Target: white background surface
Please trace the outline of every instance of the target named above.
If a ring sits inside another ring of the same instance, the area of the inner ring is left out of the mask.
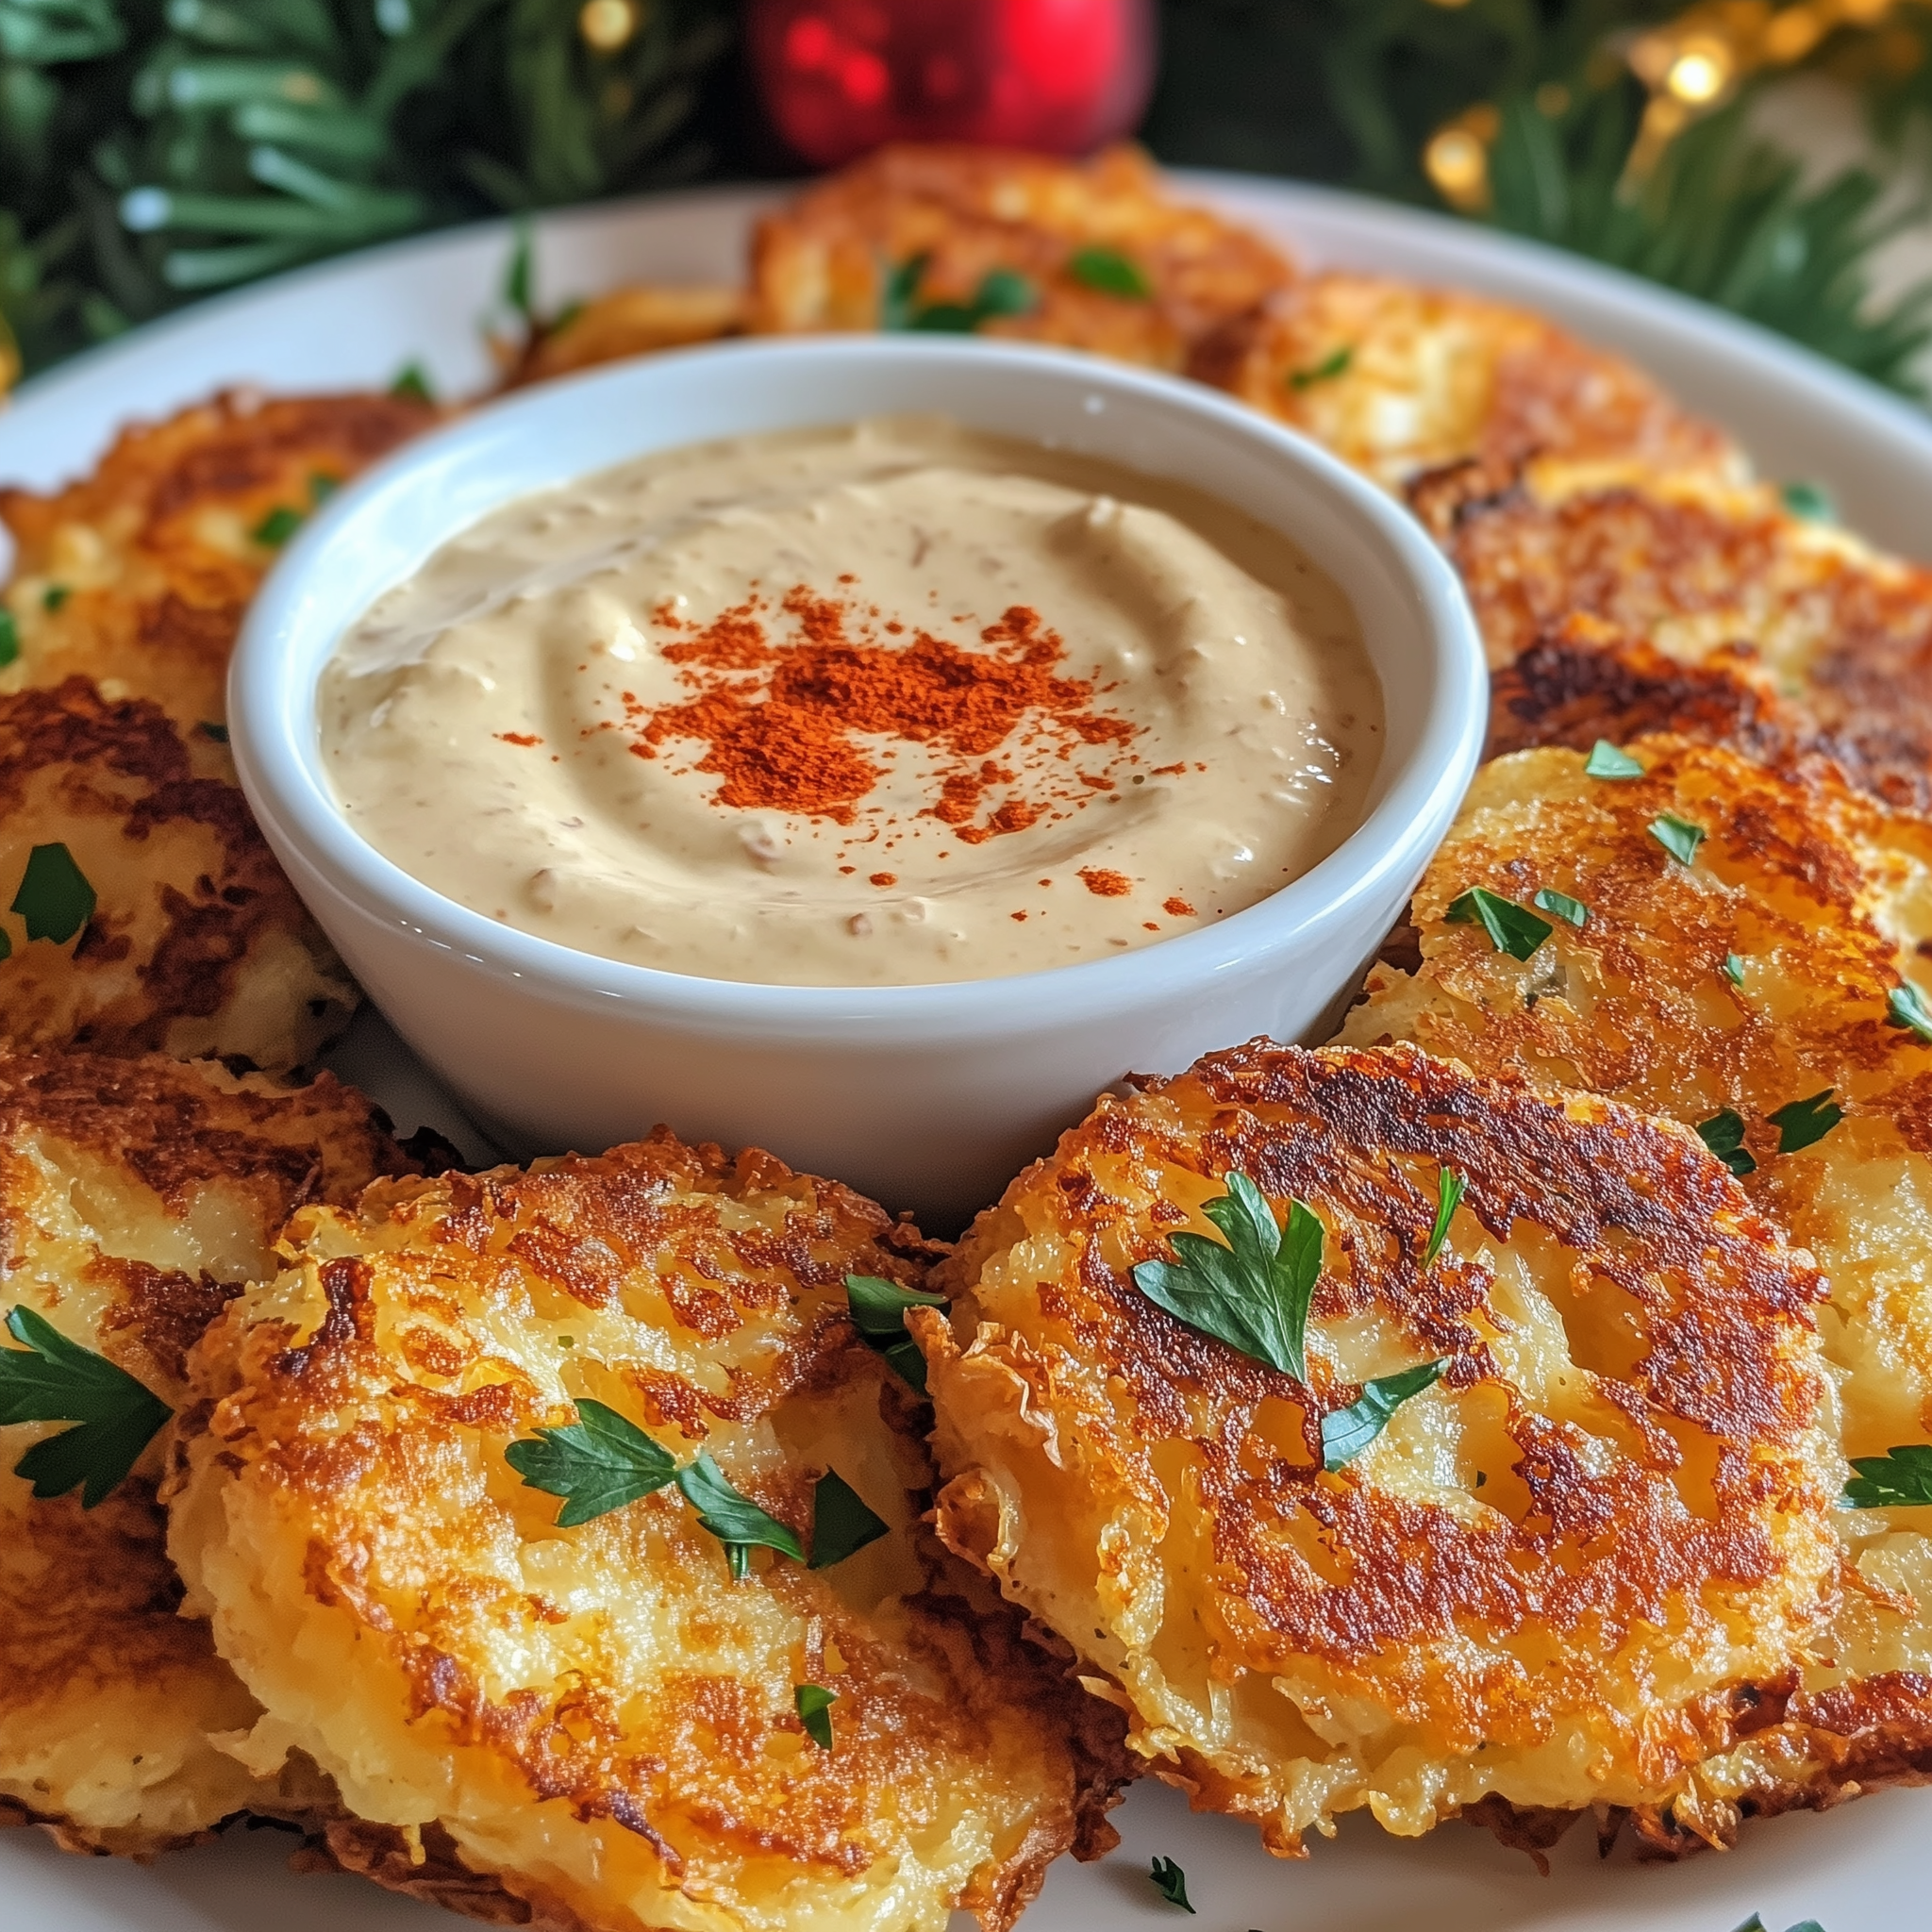
[[[1058,1864],[1024,1932],[1189,1924],[1219,1932],[1727,1932],[1757,1911],[1772,1932],[1813,1917],[1829,1932],[1902,1932],[1931,1924],[1932,1790],[1890,1792],[1828,1814],[1749,1826],[1738,1850],[1663,1868],[1598,1859],[1587,1824],[1557,1849],[1549,1879],[1481,1832],[1452,1823],[1421,1841],[1392,1841],[1358,1816],[1300,1864],[1269,1859],[1250,1828],[1188,1813],[1178,1793],[1148,1782],[1116,1814],[1125,1843],[1094,1867]],[[1770,474],[1824,483],[1854,525],[1892,546],[1932,559],[1932,425],[1924,414],[1756,330],[1590,265],[1449,222],[1322,191],[1202,176],[1195,185],[1280,237],[1307,262],[1338,261],[1479,289],[1532,304],[1644,363],[1695,406],[1739,433]],[[451,393],[475,386],[489,373],[476,333],[508,258],[507,231],[489,225],[373,252],[205,305],[31,383],[0,421],[0,480],[47,487],[85,471],[125,419],[159,416],[220,385],[253,379],[279,391],[385,383],[413,357]],[[349,1879],[290,1875],[286,1834],[235,1829],[221,1842],[144,1867],[64,1856],[35,1831],[0,1832],[0,1928],[13,1932],[423,1932],[458,1922]],[[545,307],[633,278],[737,280],[756,195],[725,189],[555,216],[540,227],[539,287]],[[364,1015],[330,1061],[383,1100],[405,1130],[427,1120],[480,1156],[484,1149],[373,1015]],[[1145,1878],[1154,1855],[1178,1859],[1199,1915],[1191,1922],[1163,1902]]]

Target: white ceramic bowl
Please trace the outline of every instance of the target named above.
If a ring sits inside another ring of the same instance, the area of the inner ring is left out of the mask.
[[[341,955],[393,1025],[511,1153],[603,1147],[667,1121],[687,1137],[761,1146],[943,1224],[971,1214],[1126,1071],[1178,1071],[1203,1051],[1264,1033],[1291,1041],[1324,1029],[1401,909],[1468,785],[1484,734],[1486,684],[1480,644],[1459,584],[1420,527],[1397,506],[1319,449],[1210,390],[1055,351],[947,339],[854,337],[739,342],[629,363],[516,395],[408,447],[340,495],[291,544],[252,608],[230,670],[230,727],[244,789],[271,844]],[[910,409],[941,411],[972,427],[1099,456],[1208,491],[1295,539],[1352,599],[1385,695],[1386,746],[1363,823],[1322,865],[1236,917],[1137,950],[1019,977],[892,988],[786,987],[710,980],[604,960],[507,927],[447,899],[381,857],[343,822],[321,766],[315,703],[317,678],[342,630],[447,540],[508,501],[662,447]]]

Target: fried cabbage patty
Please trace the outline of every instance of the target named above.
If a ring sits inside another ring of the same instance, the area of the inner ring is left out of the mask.
[[[1073,1644],[1131,1715],[1130,1743],[1199,1807],[1255,1818],[1275,1853],[1298,1854],[1304,1831],[1364,1805],[1392,1832],[1415,1834],[1495,1794],[1521,1807],[1641,1801],[1732,1736],[1738,1688],[1781,1671],[1831,1608],[1838,1551],[1828,1514],[1842,1477],[1812,1317],[1823,1285],[1690,1133],[1603,1100],[1482,1078],[1410,1049],[1300,1051],[1261,1041],[1098,1108],[980,1218],[936,1276],[952,1307],[912,1315],[938,1413],[940,1534]],[[1134,1265],[1166,1256],[1174,1231],[1210,1232],[1201,1209],[1244,1174],[1281,1214],[1297,1199],[1321,1220],[1324,1241],[1302,1383],[1176,1320],[1134,1285]],[[1352,1462],[1325,1471],[1322,1418],[1357,1401],[1366,1381],[1440,1359],[1447,1365]],[[1444,1169],[1466,1184],[1439,1258],[1425,1261]]]
[[[1422,963],[1412,974],[1378,965],[1341,1037],[1357,1046],[1404,1040],[1477,1069],[1602,1092],[1740,1143],[1754,1166],[1742,1186],[1820,1263],[1831,1287],[1820,1331],[1840,1384],[1838,1401],[1845,1453],[1858,1458],[1932,1438],[1932,1044],[1892,1016],[1906,974],[1923,974],[1932,828],[1856,797],[1827,774],[1781,778],[1725,750],[1666,739],[1636,742],[1642,778],[1592,779],[1580,755],[1552,748],[1486,765],[1413,901]],[[1741,1814],[1825,1803],[1879,1782],[1932,1773],[1932,1507],[1838,1511],[1848,1561],[1844,1609],[1801,1672],[1768,1685],[1760,1730],[1735,1750],[1690,1773],[1663,1812],[1639,1821],[1655,1835],[1728,1840]],[[1494,947],[1482,925],[1450,922],[1447,908],[1478,886],[1526,906],[1550,890],[1588,908],[1581,928],[1559,917],[1527,961]],[[1669,855],[1652,828],[1666,813],[1703,833],[1689,865]],[[1844,1115],[1810,1142],[1781,1153],[1791,1122],[1817,1115],[1821,1094]]]
[[[1477,458],[1487,465],[1533,463],[1573,481],[1604,466],[1742,475],[1745,460],[1722,432],[1687,413],[1633,364],[1578,341],[1539,315],[1485,299],[1346,271],[1306,275],[1202,345],[1191,372],[1308,435],[1391,490],[1440,466]]]
[[[1773,489],[1732,485],[1697,472],[1566,484],[1524,471],[1471,465],[1462,473],[1421,480],[1410,500],[1442,542],[1470,592],[1493,670],[1503,674],[1531,653],[1557,660],[1613,653],[1637,665],[1652,697],[1633,708],[1626,673],[1598,674],[1595,707],[1575,704],[1591,674],[1573,661],[1566,675],[1545,661],[1523,678],[1499,677],[1492,750],[1555,741],[1578,744],[1634,726],[1687,728],[1711,695],[1736,716],[1717,726],[1724,739],[1759,755],[1813,749],[1831,755],[1855,783],[1895,805],[1922,810],[1932,805],[1932,570],[1883,555],[1831,523],[1791,514]],[[1552,696],[1567,674],[1572,712],[1551,729]],[[1690,708],[1682,718],[1670,715],[1670,692]]]
[[[180,1058],[238,1056],[275,1072],[307,1062],[353,1012],[360,995],[276,862],[249,813],[225,744],[202,733],[185,734],[161,707],[143,699],[105,700],[96,686],[77,675],[52,689],[0,693],[0,1041],[23,1048],[75,1046],[115,1055],[159,1051]]]
[[[0,1055],[0,1308],[31,1307],[70,1340],[104,1355],[174,1407],[185,1400],[184,1354],[240,1284],[272,1270],[274,1241],[289,1212],[304,1201],[346,1199],[375,1175],[412,1170],[371,1104],[327,1076],[293,1091],[210,1065],[70,1054]],[[151,1444],[125,1481],[91,1511],[75,1494],[38,1501],[13,1468],[32,1443],[64,1425],[18,1423],[0,1431],[0,1814],[45,1822],[70,1846],[144,1854],[188,1840],[241,1808],[300,1812],[318,1799],[319,1782],[298,1763],[264,1783],[216,1746],[214,1736],[248,1730],[260,1712],[211,1647],[206,1624],[183,1620],[155,1489],[162,1453]]]
[[[852,1328],[841,1281],[849,1271],[917,1286],[925,1257],[916,1236],[859,1196],[751,1150],[734,1159],[659,1133],[605,1155],[371,1189],[355,1210],[305,1210],[290,1226],[280,1275],[239,1298],[196,1353],[197,1407],[182,1425],[170,1547],[221,1651],[266,1709],[247,1755],[266,1772],[293,1744],[331,1774],[359,1825],[335,1831],[344,1862],[407,1887],[419,1855],[434,1896],[469,1868],[558,1927],[941,1930],[955,1905],[1005,1927],[1063,1848],[1093,1854],[1113,1840],[1101,1816],[1126,1771],[1118,1720],[1025,1641],[992,1591],[915,1527],[931,1482],[911,1391]],[[684,1464],[706,1451],[741,1494],[808,1537],[816,1479],[836,1469],[891,1532],[821,1572],[759,1550],[742,1581],[675,1486],[574,1527],[559,1527],[558,1497],[523,1485],[505,1452],[538,1428],[569,1426],[587,1397],[614,1408]],[[808,1738],[794,1702],[801,1684],[832,1690],[830,1750]]]
[[[1022,296],[978,320],[979,334],[1057,343],[1169,370],[1185,370],[1194,344],[1290,281],[1291,268],[1267,242],[1208,210],[1172,201],[1157,170],[1139,149],[1120,145],[1081,163],[1025,153],[936,144],[890,146],[815,185],[759,225],[753,246],[750,326],[766,333],[918,326],[917,311],[941,306],[970,310],[992,273],[1023,277]],[[906,286],[894,311],[894,279]]]
[[[438,409],[409,397],[356,393],[266,400],[256,391],[234,390],[156,425],[128,427],[87,478],[49,494],[0,489],[0,516],[16,546],[12,575],[0,598],[13,620],[19,657],[0,670],[0,692],[59,683],[75,674],[93,679],[109,702],[131,696],[152,699],[186,731],[225,721],[226,663],[246,607],[291,529],[332,489],[440,418]]]

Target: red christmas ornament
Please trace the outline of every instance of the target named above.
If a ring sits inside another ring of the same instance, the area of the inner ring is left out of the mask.
[[[751,0],[746,20],[750,56],[765,106],[783,138],[813,164],[830,167],[892,140],[953,141],[1077,154],[1124,134],[1138,122],[1154,82],[1154,0]]]

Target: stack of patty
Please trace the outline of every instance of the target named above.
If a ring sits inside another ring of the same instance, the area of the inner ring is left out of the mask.
[[[492,1922],[630,1932],[663,1924],[938,1928],[955,1906],[1008,1925],[1058,1852],[1106,1849],[1104,1812],[1133,1768],[1148,1767],[1289,1851],[1356,1807],[1406,1833],[1461,1813],[1537,1847],[1586,1808],[1626,1818],[1658,1850],[1729,1840],[1740,1819],[1932,1772],[1932,1529],[1892,1449],[1932,1437],[1932,830],[1918,817],[1932,763],[1932,577],[1793,509],[1641,374],[1518,309],[1348,274],[1301,275],[1231,223],[1170,202],[1146,164],[891,150],[806,193],[762,227],[749,291],[623,291],[539,339],[522,378],[741,328],[975,327],[1194,372],[1318,438],[1415,507],[1471,585],[1497,681],[1491,763],[1338,1046],[1310,1054],[1256,1042],[1100,1107],[945,1255],[839,1185],[673,1139],[476,1176],[425,1174],[358,1095],[157,1057],[227,1054],[276,1071],[306,1062],[356,996],[271,862],[232,783],[218,705],[228,643],[273,550],[331,487],[432,414],[395,399],[224,400],[124,440],[94,478],[53,499],[0,499],[19,546],[0,686],[6,1003],[0,1280],[15,1322],[0,1387],[57,1370],[119,1395],[126,1478],[94,1495],[99,1421],[0,1423],[17,1533],[0,1573],[0,1798],[81,1848],[151,1852],[248,1808],[299,1821],[330,1861]],[[1174,1282],[1187,1241],[1227,1245],[1232,1204],[1307,1294],[1292,1351],[1207,1326]],[[908,1316],[930,1368],[937,1436],[909,1348],[868,1346],[847,1305],[848,1277]]]

